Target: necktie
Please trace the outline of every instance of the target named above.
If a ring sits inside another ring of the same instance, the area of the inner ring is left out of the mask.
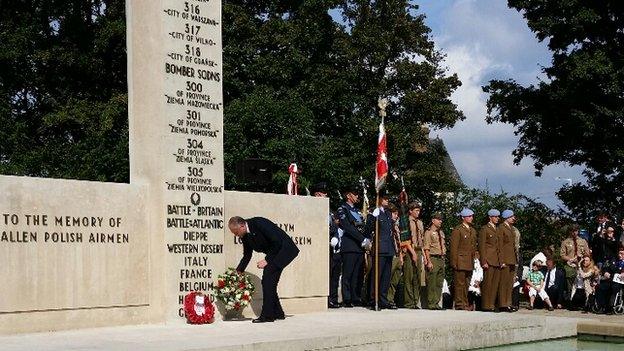
[[[552,272],[552,270],[550,270],[547,275],[546,281],[545,284],[546,288],[549,288],[550,286],[550,280]]]
[[[574,253],[575,257],[578,257],[578,246],[577,239],[575,238],[573,239],[574,245]]]
[[[443,255],[445,254],[444,250],[444,246],[443,246],[441,233],[438,230],[438,236],[440,248],[441,254]]]

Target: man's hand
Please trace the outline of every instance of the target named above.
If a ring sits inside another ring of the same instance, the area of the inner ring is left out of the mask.
[[[262,260],[257,263],[257,268],[262,269],[263,269],[267,266],[268,262],[267,264],[266,260]]]
[[[431,271],[433,267],[433,266],[432,262],[427,262],[426,266],[427,270]]]
[[[609,272],[605,272],[604,275],[604,276],[606,279],[610,279],[611,275]]]
[[[489,266],[487,262],[483,264],[482,267],[485,271],[486,270],[490,267]]]

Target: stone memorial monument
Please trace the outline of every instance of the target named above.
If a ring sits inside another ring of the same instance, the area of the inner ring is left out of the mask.
[[[327,199],[269,194],[224,191],[221,2],[210,0],[127,0],[130,184],[120,184],[7,176],[0,176],[0,263],[0,334],[144,323],[184,323],[183,297],[191,291],[209,291],[209,284],[229,266],[235,266],[243,250],[227,229],[226,220],[232,215],[263,216],[273,220],[291,235],[301,250],[300,256],[284,273],[279,290],[287,313],[324,310],[326,306],[328,287]],[[256,292],[252,306],[261,306],[261,291]],[[244,311],[250,316],[254,310]]]

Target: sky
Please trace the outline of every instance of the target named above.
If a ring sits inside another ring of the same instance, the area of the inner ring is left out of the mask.
[[[520,13],[513,9],[508,8],[506,0],[417,0],[419,11],[427,16],[426,23],[432,30],[432,37],[438,49],[447,55],[445,63],[450,73],[457,73],[463,84],[453,95],[452,99],[465,114],[467,120],[457,123],[453,129],[431,131],[431,136],[439,135],[443,140],[462,179],[469,187],[488,188],[491,192],[499,193],[501,189],[512,194],[521,193],[536,199],[554,209],[562,205],[554,193],[568,181],[554,178],[570,179],[574,182],[582,181],[581,168],[558,165],[547,167],[540,178],[535,176],[532,159],[526,159],[518,166],[514,165],[512,152],[517,145],[518,137],[514,135],[513,126],[500,123],[489,125],[485,122],[487,95],[482,92],[482,86],[492,79],[505,79],[512,78],[524,85],[534,84],[542,76],[541,67],[550,65],[551,56],[545,43],[538,42]]]

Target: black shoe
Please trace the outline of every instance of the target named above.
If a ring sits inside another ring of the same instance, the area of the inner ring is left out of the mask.
[[[283,320],[287,317],[283,314],[279,315],[274,318],[277,320]]]
[[[335,302],[329,302],[328,304],[328,308],[333,309],[339,308],[342,306],[339,303]]]
[[[346,308],[352,308],[355,306],[352,303],[348,302],[347,303],[343,303],[343,307]]]
[[[261,316],[257,318],[252,320],[252,323],[259,323],[274,322],[274,319],[270,318],[266,318]]]
[[[482,309],[481,312],[495,312],[494,309]]]

